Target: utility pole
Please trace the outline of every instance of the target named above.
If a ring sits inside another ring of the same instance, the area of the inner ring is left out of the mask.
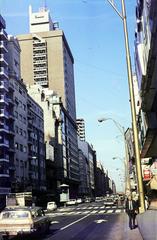
[[[125,40],[126,59],[127,65],[128,81],[130,97],[131,112],[132,118],[133,131],[134,143],[135,151],[136,169],[138,185],[138,189],[140,200],[140,212],[144,212],[145,210],[144,191],[143,186],[142,171],[141,166],[141,162],[139,146],[138,132],[136,120],[136,112],[135,101],[133,85],[132,70],[131,65],[131,61],[128,36],[127,22],[125,4],[125,0],[121,0],[122,12],[121,14],[119,11],[118,11],[114,2],[114,0],[107,0],[113,8],[123,21],[124,36]]]

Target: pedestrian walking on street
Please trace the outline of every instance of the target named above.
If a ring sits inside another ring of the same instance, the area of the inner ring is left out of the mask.
[[[129,227],[130,229],[134,229],[136,227],[135,222],[136,216],[138,212],[138,205],[137,201],[133,200],[131,195],[129,195],[126,201],[125,210],[126,208],[126,213],[128,214],[129,220]]]
[[[137,215],[137,222],[139,230],[144,240],[157,240],[157,190],[155,189],[151,189],[149,195],[148,195],[150,203],[148,208],[144,213],[140,214]]]

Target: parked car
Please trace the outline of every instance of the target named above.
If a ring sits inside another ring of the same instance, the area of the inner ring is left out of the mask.
[[[113,199],[111,198],[106,198],[104,201],[104,205],[107,206],[114,206],[115,204]]]
[[[53,211],[57,209],[57,206],[55,202],[48,202],[47,205],[47,212]]]
[[[77,203],[76,199],[71,199],[65,203],[67,204],[65,205],[76,205]]]
[[[50,221],[48,217],[46,216],[45,215],[44,211],[39,207],[24,207],[14,206],[16,207],[5,208],[0,214],[0,235],[9,237],[10,236],[14,236],[32,234],[39,234],[48,231],[50,225]]]

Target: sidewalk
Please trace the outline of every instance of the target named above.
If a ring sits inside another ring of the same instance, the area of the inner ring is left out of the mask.
[[[129,225],[129,221],[128,217],[126,213],[123,213],[119,215],[118,220],[113,226],[113,231],[111,231],[110,236],[109,235],[108,240],[143,240],[140,233],[138,229],[138,227],[132,230],[130,230]]]

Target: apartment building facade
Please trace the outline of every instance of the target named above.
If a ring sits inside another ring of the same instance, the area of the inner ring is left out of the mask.
[[[14,90],[13,86],[11,82],[9,82],[8,71],[8,64],[7,60],[6,55],[8,51],[7,49],[8,39],[7,33],[5,31],[6,26],[5,21],[1,15],[0,16],[0,71],[0,207],[3,207],[5,200],[5,195],[9,193],[11,190],[11,182],[14,176],[14,117],[13,110],[14,106],[13,97]]]
[[[13,85],[14,89],[13,95],[14,107],[14,115],[15,117],[13,127],[15,131],[14,138],[14,146],[15,150],[14,159],[13,177],[11,183],[11,189],[13,192],[24,191],[33,191],[34,195],[35,191],[46,190],[45,171],[45,160],[44,137],[43,118],[43,114],[42,110],[38,104],[28,95],[26,87],[21,78],[20,69],[20,54],[21,50],[17,39],[13,36],[9,36],[7,46],[8,75],[9,79],[9,83]],[[33,118],[30,120],[31,116]]]
[[[157,158],[157,137],[156,133],[157,129],[157,110],[156,112],[157,106],[157,76],[156,78],[157,63],[156,58],[157,54],[156,50],[157,46],[157,14],[156,1],[152,0],[138,0],[136,10],[137,28],[135,34],[135,59],[136,71],[141,99],[141,109],[138,121],[141,122],[141,134],[140,138],[141,144],[141,158]]]

